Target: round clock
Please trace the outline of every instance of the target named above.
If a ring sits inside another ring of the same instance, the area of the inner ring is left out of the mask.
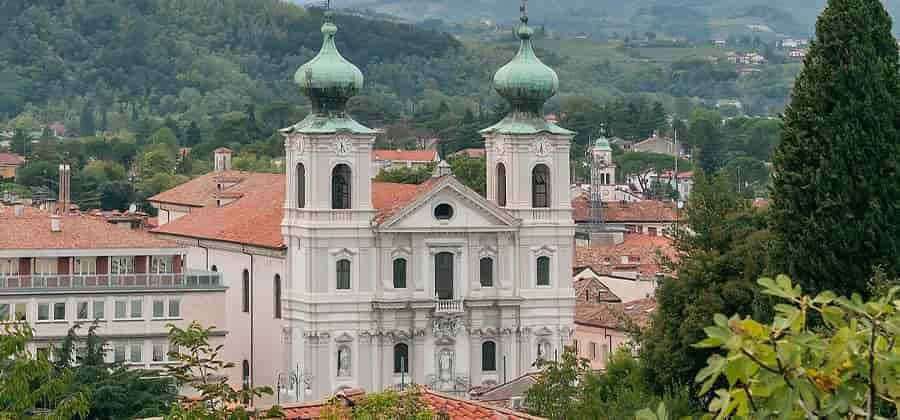
[[[335,143],[335,150],[338,155],[345,155],[351,152],[352,146],[352,140],[348,137],[338,137]]]
[[[549,140],[545,138],[541,137],[536,141],[534,145],[534,149],[535,153],[539,156],[547,156],[552,150],[552,146]]]

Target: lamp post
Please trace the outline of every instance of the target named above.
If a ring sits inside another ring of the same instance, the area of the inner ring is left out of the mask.
[[[300,364],[297,364],[296,369],[288,372],[278,372],[276,379],[276,403],[280,404],[281,394],[284,393],[286,394],[293,393],[294,401],[300,401],[302,393],[308,396],[312,394],[311,383],[312,379],[312,375],[302,370]]]

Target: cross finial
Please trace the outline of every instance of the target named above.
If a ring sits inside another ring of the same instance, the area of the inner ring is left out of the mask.
[[[331,0],[324,0],[324,10],[325,8],[324,15],[325,19],[327,22],[331,22],[333,12],[331,8]]]
[[[601,136],[605,136],[606,134],[606,128],[605,123],[601,122],[600,125],[599,132]]]
[[[520,20],[523,24],[527,24],[528,22],[527,7],[527,1],[529,0],[522,0],[522,5],[521,3],[520,9],[521,15]]]

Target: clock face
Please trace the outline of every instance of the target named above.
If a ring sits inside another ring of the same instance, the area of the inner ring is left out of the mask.
[[[339,137],[335,143],[335,150],[338,155],[346,155],[351,151],[352,147],[352,142],[350,138],[346,137]]]
[[[535,153],[539,156],[547,156],[551,152],[552,148],[550,141],[543,137],[538,139],[535,143],[534,147]]]

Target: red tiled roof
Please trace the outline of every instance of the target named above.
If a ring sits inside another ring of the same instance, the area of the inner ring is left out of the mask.
[[[536,420],[541,420],[542,418],[475,401],[460,399],[442,394],[423,387],[419,399],[436,414],[446,414],[450,420],[480,420],[484,419],[497,420],[513,420],[517,419]],[[327,402],[318,402],[283,406],[281,410],[285,413],[284,420],[307,420],[320,419]],[[348,399],[355,402],[364,399],[365,395],[359,391],[353,391],[354,393],[339,394],[342,399]]]
[[[605,222],[619,223],[656,222],[667,223],[676,221],[676,212],[675,203],[655,200],[644,200],[632,202],[625,202],[619,201],[603,203],[602,213]],[[588,194],[582,194],[571,201],[574,209],[573,216],[576,222],[583,222],[590,221],[590,200]]]
[[[374,150],[372,153],[375,160],[405,161],[426,162],[430,162],[437,161],[437,152],[434,150]]]
[[[471,158],[483,158],[486,154],[486,150],[483,148],[466,148],[453,153],[451,156],[465,156]]]
[[[625,329],[628,325],[628,321],[633,323],[642,328],[648,326],[656,307],[656,302],[654,298],[647,298],[623,303],[608,303],[597,305],[585,305],[576,303],[575,323],[579,324],[596,327],[616,329]]]
[[[194,207],[191,213],[153,230],[156,233],[232,242],[271,248],[284,248],[281,226],[284,212],[285,175],[278,174],[227,171],[207,174],[150,198],[150,201],[183,205]],[[376,212],[375,223],[382,223],[417,197],[431,189],[441,178],[431,178],[422,185],[372,182],[372,204]],[[216,187],[216,179],[220,177],[239,182],[220,192]],[[216,206],[215,198],[227,196],[236,200],[221,207]]]
[[[168,190],[162,192],[149,198],[148,201],[181,205],[193,207],[202,207],[210,204],[214,202],[213,195],[217,190],[217,185],[216,178],[222,177],[240,180],[250,176],[255,175],[255,173],[236,171],[225,171],[223,172],[211,172]]]
[[[234,152],[230,149],[225,147],[220,147],[216,149],[215,148],[214,153],[232,153]]]
[[[68,214],[61,217],[61,232],[51,232],[50,213],[26,206],[24,216],[17,217],[12,206],[0,206],[0,246],[2,250],[63,249],[115,249],[156,248],[178,248],[174,242],[155,237],[142,230],[124,229],[107,222],[104,218],[80,214]]]
[[[583,304],[588,303],[592,304],[609,303],[620,303],[621,299],[607,287],[594,277],[576,279],[573,283],[573,287],[576,292],[576,300],[577,304]]]
[[[420,184],[406,184],[386,183],[372,182],[372,205],[377,211],[375,219],[375,224],[380,224],[391,217],[411,202],[423,194],[431,190],[444,177],[433,177]]]
[[[661,236],[653,236],[638,234],[625,234],[622,244],[609,245],[577,246],[574,267],[583,268],[590,268],[598,274],[606,274],[616,271],[638,271],[644,276],[653,276],[663,269],[659,264],[657,256],[657,250],[664,256],[673,259],[677,258],[671,239]],[[622,263],[622,256],[628,256],[628,263]]]
[[[21,156],[16,154],[10,153],[0,153],[0,165],[6,165],[19,166],[25,164],[25,159]]]
[[[285,187],[285,178],[284,174],[250,173],[244,172],[240,182],[227,189],[229,195],[242,194],[240,198],[221,207],[217,206],[214,198],[217,194],[215,177],[224,173],[208,174],[152,198],[153,201],[174,202],[169,200],[177,199],[182,203],[195,203],[204,207],[192,209],[191,213],[153,230],[156,233],[224,241],[271,248],[280,248],[284,247],[280,224],[284,215],[283,210]],[[230,170],[229,176],[236,173]]]

